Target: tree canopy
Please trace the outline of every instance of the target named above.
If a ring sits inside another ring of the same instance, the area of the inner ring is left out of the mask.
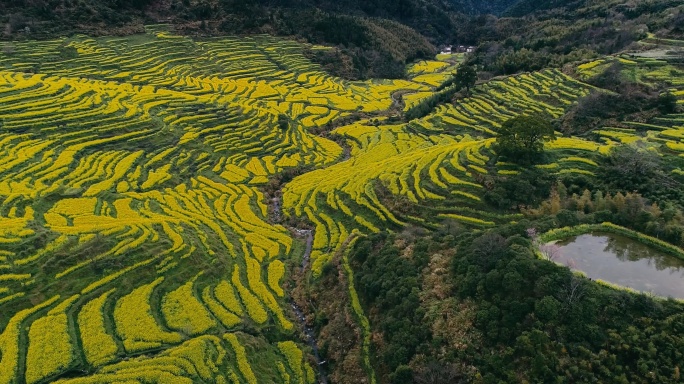
[[[531,162],[543,152],[545,142],[555,140],[555,133],[552,125],[549,119],[541,115],[521,115],[512,118],[503,123],[498,133],[494,149],[498,154],[506,157],[510,160],[516,162]]]
[[[477,80],[477,74],[475,68],[471,65],[464,63],[462,63],[459,67],[454,77],[454,81],[458,88],[466,88],[466,91],[469,95],[470,91],[470,88],[474,85]]]

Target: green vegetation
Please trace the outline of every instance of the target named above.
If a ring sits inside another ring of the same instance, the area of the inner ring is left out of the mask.
[[[525,116],[521,115],[510,119],[504,122],[498,132],[494,149],[498,154],[514,162],[529,162],[543,153],[545,143],[556,139],[555,133],[550,121],[543,116],[537,115]]]
[[[409,380],[418,383],[491,382],[525,380],[540,382],[614,381],[621,382],[676,382],[680,380],[677,356],[683,345],[677,331],[682,322],[681,304],[610,289],[573,275],[567,268],[536,258],[530,249],[530,241],[525,238],[525,227],[535,223],[523,222],[484,232],[472,232],[454,228],[417,239],[408,232],[394,236],[376,235],[358,250],[362,256],[372,247],[374,255],[386,255],[382,260],[372,256],[359,260],[357,278],[361,286],[381,287],[381,282],[391,282],[388,287],[369,289],[368,305],[381,314],[370,320],[384,336],[379,348],[379,363],[388,370],[394,368],[386,381],[400,383]],[[420,292],[420,300],[412,295],[407,292]],[[615,319],[606,325],[605,318]]]
[[[558,67],[581,60],[587,60],[629,49],[638,48],[640,44],[649,44],[648,33],[656,33],[666,45],[666,38],[682,39],[684,31],[681,26],[684,19],[684,8],[678,0],[657,0],[630,4],[619,0],[601,0],[596,2],[547,0],[521,0],[509,9],[504,18],[478,17],[460,25],[458,32],[462,42],[480,43],[473,61],[492,74],[510,74],[522,71],[533,71],[548,67]]]
[[[618,27],[596,22],[609,0],[590,6],[575,3],[565,6],[571,17],[590,12],[563,40],[605,33],[591,53],[577,41],[523,40],[482,35],[477,55],[445,54],[437,56],[424,34],[446,37],[454,16],[432,2],[364,3],[293,3],[276,7],[267,2],[167,2],[156,6],[102,3],[20,11],[12,2],[12,15],[28,13],[48,28],[61,11],[70,20],[82,20],[85,9],[92,9],[90,26],[120,23],[123,29],[156,11],[159,18],[173,10],[182,23],[145,26],[138,35],[116,37],[76,36],[33,40],[33,23],[0,54],[0,384],[55,382],[69,384],[128,382],[313,383],[325,376],[331,383],[680,382],[684,303],[602,286],[538,256],[540,240],[596,229],[615,231],[680,256],[684,243],[684,72],[675,55],[605,54],[625,47],[613,39]],[[562,16],[542,3],[526,20],[482,16],[468,22],[504,33],[509,22],[522,32]],[[661,0],[649,4],[639,22],[663,27],[658,35],[641,42],[646,48],[656,36],[677,36],[669,21],[654,24],[653,16],[678,10]],[[210,37],[217,32],[269,32],[307,38],[308,43],[266,35]],[[639,35],[635,17],[624,29],[626,42]],[[658,43],[678,48],[679,40],[667,39]],[[382,75],[396,79],[349,80]],[[627,5],[615,11],[628,18]]]
[[[267,1],[224,0],[220,1],[171,1],[160,3],[149,1],[114,1],[100,0],[85,2],[38,0],[29,5],[19,2],[0,3],[0,25],[4,25],[4,36],[19,38],[51,38],[79,33],[92,35],[144,33],[144,22],[172,22],[180,33],[208,36],[263,33],[300,38],[314,44],[336,45],[335,49],[310,49],[306,55],[325,65],[333,73],[349,79],[386,78],[399,78],[405,76],[405,66],[408,62],[433,56],[437,51],[426,37],[445,38],[452,33],[455,21],[448,11],[435,1],[421,2],[410,0],[398,4],[390,3],[343,1],[297,1],[274,5]]]
[[[466,88],[466,95],[470,97],[470,88],[476,83],[477,79],[477,74],[474,67],[470,65],[464,64],[460,65],[456,74],[454,77],[454,82],[458,88]]]

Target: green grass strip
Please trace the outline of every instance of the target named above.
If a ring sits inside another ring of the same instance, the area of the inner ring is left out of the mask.
[[[355,236],[349,243],[346,250],[343,255],[342,260],[342,264],[348,278],[348,285],[352,308],[359,321],[363,333],[362,354],[363,359],[371,384],[375,384],[376,380],[374,371],[370,362],[370,353],[371,333],[369,320],[365,315],[361,306],[354,284],[354,278],[353,271],[349,263],[348,254],[359,237],[352,234],[352,236]]]

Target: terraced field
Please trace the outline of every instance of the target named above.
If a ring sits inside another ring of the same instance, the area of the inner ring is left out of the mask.
[[[422,119],[405,124],[375,126],[366,121],[339,128],[334,132],[346,138],[351,148],[351,159],[298,177],[284,188],[284,207],[294,216],[306,216],[317,227],[312,256],[314,274],[319,273],[325,263],[342,244],[347,234],[353,231],[373,232],[383,228],[399,228],[407,223],[424,225],[426,218],[410,214],[398,215],[394,205],[420,204],[422,210],[435,214],[424,216],[436,223],[449,219],[475,226],[493,226],[498,222],[514,220],[513,216],[499,216],[485,211],[481,198],[483,188],[477,177],[491,173],[518,172],[514,166],[494,163],[490,148],[498,128],[503,121],[518,114],[543,111],[558,117],[578,98],[587,94],[590,87],[554,70],[511,77],[490,82],[475,89],[472,96],[454,105],[442,106],[434,113]],[[599,144],[578,139],[562,139],[554,144],[580,156],[586,150],[593,152],[600,148]],[[376,185],[378,181],[383,184],[392,197],[382,202],[378,196]],[[559,172],[572,170],[559,168]]]
[[[194,382],[214,377],[223,382],[314,382],[315,376],[298,343],[283,289],[286,268],[283,262],[293,251],[293,238],[286,228],[268,223],[268,209],[260,187],[281,170],[304,165],[323,166],[341,158],[343,148],[331,141],[308,133],[308,129],[357,110],[372,112],[389,108],[392,92],[401,89],[427,91],[427,85],[408,81],[347,82],[328,76],[303,57],[300,44],[267,37],[194,41],[151,27],[147,35],[128,38],[91,39],[86,37],[55,41],[14,43],[11,54],[0,57],[0,161],[1,165],[0,314],[3,332],[0,338],[0,383],[42,382],[65,376],[61,382],[107,382],[112,380]],[[270,344],[241,331],[274,327],[285,341]],[[124,357],[142,354],[141,358],[120,362]]]
[[[543,112],[558,117],[592,88],[554,69],[500,79],[476,87],[471,97],[408,124],[385,125],[363,120],[333,131],[351,147],[348,160],[339,144],[309,131],[355,111],[378,114],[393,105],[392,94],[399,91],[428,96],[457,62],[437,61],[415,65],[410,80],[350,82],[329,76],[303,56],[301,44],[266,36],[196,40],[172,35],[156,25],[139,37],[92,39],[85,36],[44,42],[16,42],[0,58],[0,384],[57,382],[62,383],[316,382],[316,376],[287,304],[287,263],[299,257],[303,248],[290,229],[269,220],[269,207],[261,188],[276,174],[302,165],[317,168],[294,179],[283,188],[284,214],[308,221],[315,230],[311,260],[315,277],[351,235],[452,220],[480,228],[516,219],[515,215],[490,214],[481,200],[480,175],[518,173],[514,165],[494,163],[490,147],[503,120],[522,113]],[[633,131],[605,129],[603,142],[564,137],[549,145],[560,161],[542,166],[558,171],[591,174],[593,159]],[[684,152],[681,115],[662,120],[646,137],[660,149]],[[419,213],[402,209],[410,205],[425,208]],[[684,99],[681,81],[675,93]]]
[[[651,121],[645,122],[623,122],[617,127],[607,127],[594,131],[597,140],[607,145],[626,144],[638,144],[650,147],[664,154],[672,155],[683,160],[672,162],[673,167],[672,174],[678,176],[684,175],[684,114],[671,114],[655,118]],[[595,74],[596,68],[607,69],[613,62],[620,62],[627,68],[622,71],[636,81],[647,84],[664,84],[677,99],[678,105],[684,105],[684,70],[665,61],[656,59],[623,56],[606,58],[578,66],[583,77]]]

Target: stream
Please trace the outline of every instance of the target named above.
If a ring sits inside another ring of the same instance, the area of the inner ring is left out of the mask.
[[[324,368],[325,361],[321,361],[314,330],[307,325],[305,314],[301,307],[300,308],[292,298],[290,303],[293,311],[305,337],[307,343],[312,350],[318,369],[318,377],[319,383],[324,384],[328,383],[326,374]],[[290,227],[288,228],[299,237],[304,238],[306,243],[305,251],[302,257],[301,267],[304,272],[309,268],[314,236],[314,231],[310,229],[305,229]],[[281,188],[276,195],[270,198],[270,221],[273,223],[281,223],[283,218]],[[414,90],[400,90],[391,94],[392,105],[388,110],[397,109],[401,115],[404,105],[403,98],[396,97],[415,92]],[[350,160],[351,156],[351,148],[346,145],[342,145],[343,149],[343,153],[341,157],[337,162]]]
[[[317,363],[318,371],[319,383],[323,384],[327,384],[327,378],[324,371],[323,366],[325,363],[325,361],[321,361],[314,332],[313,329],[306,325],[306,318],[304,314],[294,301],[291,304],[291,305],[296,317],[299,321],[302,327],[302,331],[306,337],[306,340],[308,344],[312,349],[314,357]]]
[[[303,311],[293,299],[290,303],[297,320],[305,337],[307,343],[312,350],[318,369],[318,379],[320,384],[326,384],[328,383],[324,368],[325,361],[321,361],[315,336],[314,330],[306,324],[306,317]],[[304,237],[306,242],[305,251],[302,257],[302,261],[301,266],[302,270],[306,270],[309,266],[313,242],[313,230],[308,229],[290,228],[297,236]],[[273,222],[277,223],[282,220],[282,205],[280,195],[274,197],[270,200],[272,208],[271,213]]]

